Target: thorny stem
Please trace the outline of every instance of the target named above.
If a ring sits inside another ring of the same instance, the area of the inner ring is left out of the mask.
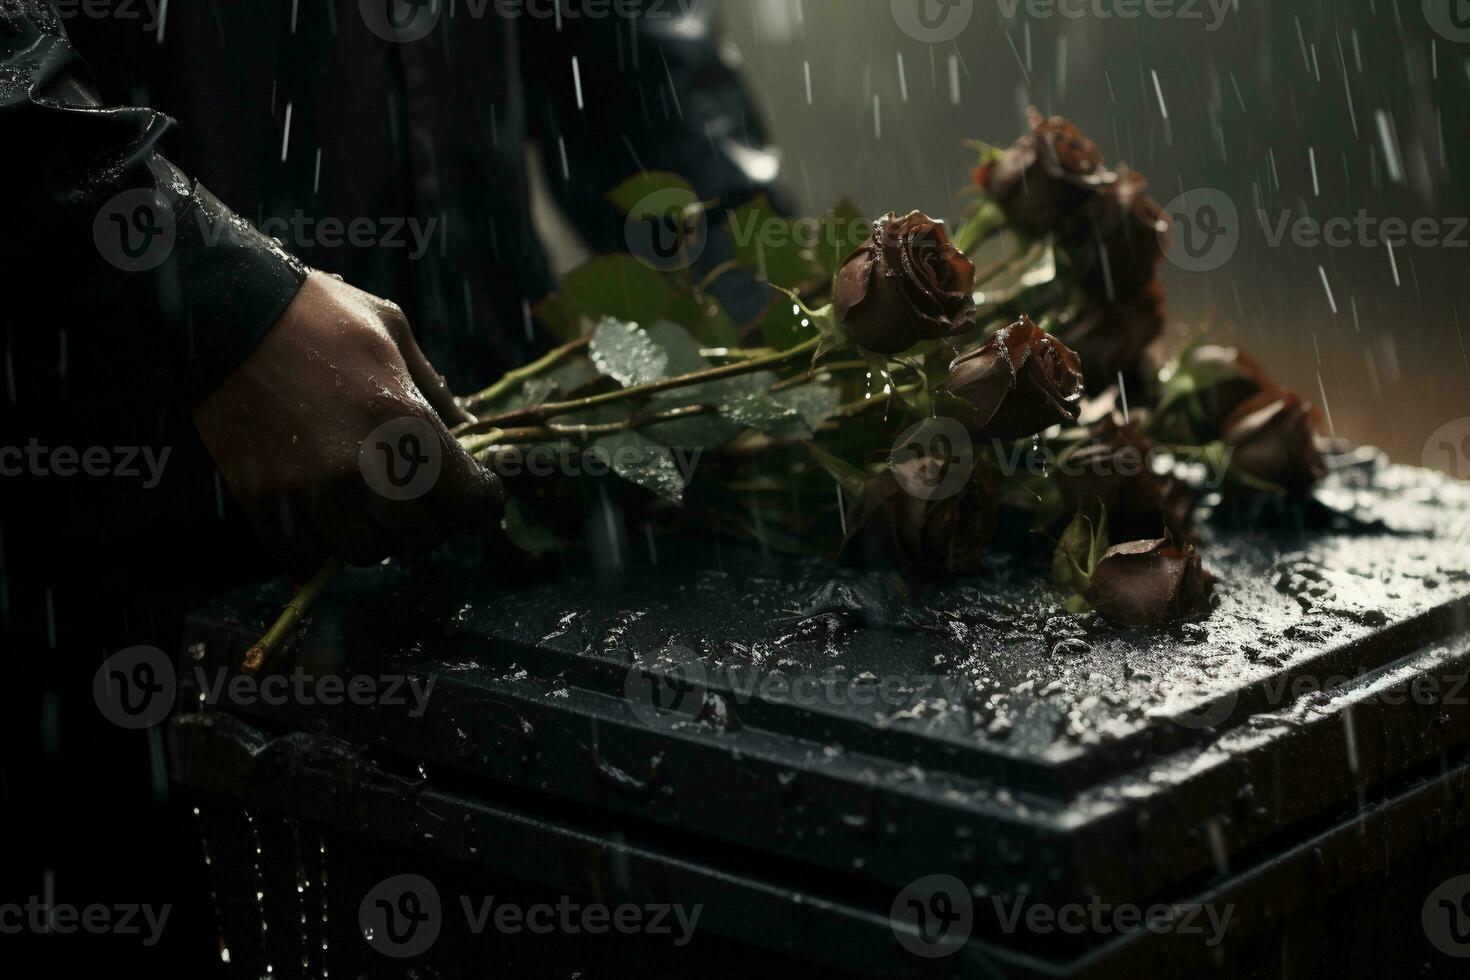
[[[478,407],[491,403],[520,383],[556,365],[568,356],[585,348],[590,342],[591,336],[587,335],[557,347],[535,361],[507,372],[492,385],[463,399],[464,406],[471,411]]]
[[[665,391],[742,375],[787,363],[815,350],[820,340],[820,335],[787,350],[638,385],[567,401],[535,404],[460,426],[455,431],[456,437],[543,422],[557,416],[576,413],[619,401],[647,396]]]
[[[551,441],[563,437],[587,438],[637,429],[646,426],[706,413],[713,410],[711,405],[698,404],[678,407],[614,422],[579,425],[571,425],[551,423],[537,426],[493,430],[489,432],[464,436],[458,440],[470,454],[482,454],[486,449],[511,446],[519,444]]]
[[[978,210],[965,223],[955,230],[951,240],[954,247],[963,253],[968,254],[1006,226],[1007,222],[1003,212],[994,202],[986,199]]]
[[[246,653],[241,670],[247,674],[255,674],[270,660],[281,644],[306,614],[314,600],[332,579],[346,566],[341,558],[333,557],[304,584],[294,594],[270,628]]]

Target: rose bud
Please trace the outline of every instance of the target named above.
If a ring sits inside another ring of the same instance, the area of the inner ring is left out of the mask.
[[[1138,298],[1126,302],[1085,307],[1081,314],[1066,321],[1057,328],[1057,336],[1076,352],[1087,369],[1087,393],[1095,395],[1118,383],[1120,372],[1126,381],[1136,380],[1140,361],[1147,347],[1163,333],[1166,323],[1162,284],[1156,280],[1148,286]]]
[[[1122,168],[1115,182],[1106,186],[1058,230],[1058,240],[1071,260],[1074,275],[1088,295],[1100,302],[1114,303],[1136,298],[1154,281],[1167,246],[1169,224],[1160,205],[1145,194],[1147,182],[1138,172]]]
[[[1149,464],[1156,445],[1132,423],[1122,423],[1110,416],[1093,426],[1087,441],[1065,451],[1056,463],[1057,479],[1069,512],[1083,511],[1096,518],[1105,507],[1109,539],[1113,542],[1153,539],[1167,535],[1180,543],[1192,539],[1193,493],[1185,482],[1155,473]]]
[[[870,482],[860,506],[854,528],[861,526],[878,539],[902,570],[915,578],[930,579],[977,572],[996,528],[1000,499],[994,479],[983,467],[974,467],[963,487],[953,494],[930,499],[905,489],[929,485],[919,469],[931,463],[927,457],[917,456],[893,464]]]
[[[1230,465],[1250,478],[1270,484],[1292,495],[1302,495],[1326,474],[1326,466],[1316,444],[1316,427],[1313,408],[1292,392],[1280,389],[1263,391],[1239,404],[1223,424],[1223,441],[1234,450]]]
[[[850,254],[837,274],[834,292],[835,312],[859,346],[876,353],[891,354],[903,352],[921,341],[970,331],[975,273],[974,264],[951,244],[943,223],[915,210],[900,218],[891,212],[874,223],[870,239]]]
[[[1281,389],[1252,356],[1235,348],[1212,345],[1202,345],[1192,349],[1182,358],[1179,370],[1195,375],[1204,385],[1197,396],[1203,415],[1202,420],[1209,435],[1218,436],[1225,420],[1242,404],[1251,398],[1265,392],[1280,393]],[[1218,379],[1211,385],[1207,379]]]
[[[1033,238],[1050,232],[1098,193],[1099,188],[1116,178],[1103,168],[1102,151],[1071,122],[1061,117],[1045,118],[1033,107],[1027,111],[1032,132],[1021,136],[1011,147],[979,167],[974,176],[976,184],[1001,208],[1013,228]]]
[[[944,388],[949,397],[941,399],[935,410],[959,420],[974,436],[1008,441],[1033,435],[1057,423],[1076,419],[1083,392],[1083,378],[1078,356],[1060,341],[1041,330],[1024,314],[1018,321],[1001,329],[986,344],[957,358],[951,365]]]
[[[1165,538],[1125,542],[1109,548],[1095,566],[1085,598],[1099,614],[1115,624],[1141,626],[1163,623],[1191,617],[1208,611],[1214,579],[1202,566],[1200,558],[1192,545],[1174,546]]]

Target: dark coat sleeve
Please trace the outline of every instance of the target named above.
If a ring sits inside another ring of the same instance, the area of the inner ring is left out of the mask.
[[[42,0],[0,0],[0,208],[5,214],[1,249],[12,296],[37,328],[89,334],[86,343],[107,345],[121,373],[132,370],[158,387],[157,400],[197,400],[217,386],[250,351],[288,305],[306,275],[301,264],[162,157],[158,147],[174,120],[149,108],[103,106],[53,7]]]

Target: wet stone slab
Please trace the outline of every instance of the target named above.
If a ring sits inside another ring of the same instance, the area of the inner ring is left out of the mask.
[[[327,594],[279,670],[433,678],[427,708],[206,703],[189,670],[234,666],[285,596],[278,583],[228,595],[192,619],[182,689],[199,713],[178,727],[186,743],[228,715],[251,726],[251,759],[272,739],[329,740],[334,753],[365,752],[354,776],[377,767],[462,798],[488,799],[566,826],[617,820],[622,840],[689,853],[743,854],[735,863],[860,907],[883,907],[898,886],[936,870],[961,876],[979,894],[1070,900],[1175,897],[1237,877],[1272,853],[1458,770],[1470,737],[1470,487],[1419,470],[1381,465],[1350,469],[1331,478],[1321,497],[1354,520],[1326,520],[1319,509],[1293,525],[1265,512],[1204,530],[1205,561],[1221,580],[1212,617],[1159,630],[1114,629],[1093,616],[1068,616],[1034,571],[998,555],[984,575],[913,602],[894,601],[877,576],[840,575],[824,562],[775,561],[729,544],[691,549],[661,544],[658,563],[629,546],[621,569],[572,571],[560,580],[511,588],[492,585],[469,564],[351,571]],[[261,792],[259,767],[220,772],[186,752],[178,779],[241,798]],[[1438,834],[1466,816],[1460,799],[1433,815]],[[300,748],[308,769],[334,768]],[[393,831],[411,843],[419,824]]]

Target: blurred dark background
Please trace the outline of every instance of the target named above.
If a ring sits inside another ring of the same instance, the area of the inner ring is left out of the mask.
[[[1463,323],[1470,319],[1470,206],[1462,177],[1470,163],[1465,121],[1470,104],[1470,30],[1454,31],[1446,0],[1178,1],[1153,7],[1171,16],[1149,17],[1144,6],[1105,0],[955,0],[947,15],[938,0],[920,0],[943,35],[970,16],[953,39],[931,45],[904,33],[891,0],[744,0],[726,5],[728,31],[784,156],[785,180],[806,213],[819,213],[847,193],[869,214],[914,208],[952,216],[976,158],[964,138],[1006,145],[1024,130],[1026,105],[1069,116],[1100,144],[1110,163],[1125,162],[1149,177],[1152,195],[1165,204],[1185,190],[1219,188],[1236,204],[1241,221],[1238,250],[1222,267],[1204,273],[1165,266],[1175,330],[1209,326],[1220,341],[1250,348],[1285,383],[1327,408],[1336,435],[1381,446],[1400,462],[1426,462],[1426,442],[1441,427],[1470,415],[1470,366]],[[1273,231],[1284,215],[1314,218],[1436,219],[1435,246],[1366,246],[1298,248],[1289,237],[1273,248],[1255,217],[1262,208]],[[1470,476],[1470,460],[1429,447],[1428,462]]]

